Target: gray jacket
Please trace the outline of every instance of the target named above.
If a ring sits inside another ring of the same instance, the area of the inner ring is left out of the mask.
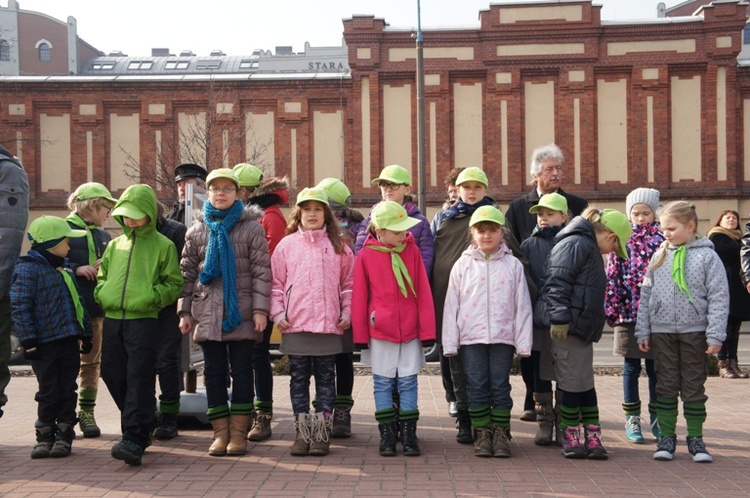
[[[0,144],[0,298],[8,294],[13,267],[18,259],[25,233],[28,216],[29,198],[29,188],[27,175],[18,159]]]
[[[670,245],[654,254],[652,262],[660,260],[662,251],[666,250],[667,254],[661,266],[654,270],[649,269],[643,281],[635,332],[639,344],[643,343],[653,333],[676,333],[705,332],[709,345],[721,345],[726,338],[726,328],[729,311],[729,293],[726,273],[720,258],[713,248],[713,243],[706,238],[700,238],[686,245],[687,253],[685,263],[685,274],[693,301],[681,292],[671,275],[673,258],[677,247]]]

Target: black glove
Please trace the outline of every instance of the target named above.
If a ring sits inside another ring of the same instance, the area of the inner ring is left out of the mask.
[[[80,353],[85,355],[91,352],[93,348],[93,342],[91,337],[86,337],[81,339]]]
[[[369,348],[369,344],[355,344],[354,347],[355,351],[359,351],[368,350]]]
[[[24,358],[31,361],[40,359],[40,355],[37,349],[38,340],[33,339],[29,339],[31,340],[26,340],[21,343],[24,348]]]
[[[421,341],[421,343],[422,347],[427,348],[431,347],[435,345],[435,340],[424,340],[426,341]]]

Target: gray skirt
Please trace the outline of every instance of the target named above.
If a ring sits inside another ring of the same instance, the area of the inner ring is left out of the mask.
[[[557,387],[565,391],[577,393],[589,391],[594,388],[593,355],[593,343],[588,343],[575,336],[568,335],[565,341],[551,340],[551,349],[557,380]]]
[[[637,340],[635,336],[635,323],[624,323],[614,327],[613,340],[613,356],[621,356],[625,358],[644,359],[652,359],[652,352],[645,353],[640,351],[638,347]]]

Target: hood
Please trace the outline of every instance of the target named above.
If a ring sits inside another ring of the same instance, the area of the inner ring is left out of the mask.
[[[406,202],[403,206],[407,213],[409,217],[414,217],[417,215],[422,214],[417,206],[409,202]]]
[[[687,249],[700,248],[707,248],[714,249],[714,244],[706,237],[701,237],[687,244],[686,245]],[[680,247],[678,246],[674,246],[669,243],[668,250],[673,251]]]
[[[120,225],[125,235],[130,238],[134,232],[140,236],[148,234],[156,230],[157,216],[157,198],[155,192],[150,186],[143,184],[137,184],[127,188],[120,197],[115,207],[116,208],[126,201],[130,202],[143,212],[149,217],[149,221],[145,226],[134,229],[126,227],[123,222],[122,216],[114,216],[114,218]]]
[[[277,204],[288,204],[290,196],[288,191],[290,182],[287,176],[281,178],[277,177],[269,178],[263,181],[252,193],[248,200],[248,204],[254,204],[264,208]]]
[[[550,226],[542,228],[541,229],[537,226],[532,234],[533,237],[538,237],[544,239],[555,238],[560,231],[565,227],[563,226]]]
[[[504,242],[505,241],[501,241],[501,243],[497,251],[496,251],[488,258],[486,257],[485,253],[476,246],[473,242],[469,248],[465,250],[463,254],[471,257],[476,260],[482,261],[486,261],[487,259],[493,260],[500,259],[504,258],[507,254],[512,254],[512,252]]]
[[[252,205],[244,205],[243,212],[239,220],[240,221],[244,221],[253,220],[257,221],[263,217],[263,213],[262,209],[258,206],[250,204]],[[197,221],[202,222],[204,221],[204,214],[202,210],[195,213],[194,217]]]
[[[363,247],[372,246],[377,246],[386,247],[383,243],[374,236],[372,234],[368,233],[364,243]],[[415,244],[415,241],[413,235],[407,231],[406,236],[404,242],[407,246],[410,244]]]
[[[592,239],[596,242],[596,234],[592,224],[581,216],[577,216],[566,226],[559,232],[555,238],[556,242],[559,242],[568,237],[576,235],[579,236],[586,236]]]
[[[4,146],[0,144],[0,156],[5,156],[8,158],[12,158],[14,157]]]

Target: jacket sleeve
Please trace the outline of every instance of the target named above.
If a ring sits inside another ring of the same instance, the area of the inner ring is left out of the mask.
[[[521,237],[520,231],[518,227],[519,222],[517,213],[519,205],[525,206],[525,202],[520,203],[515,200],[509,204],[506,214],[505,212],[506,224],[510,226],[511,231],[517,242]]]
[[[550,254],[548,261],[548,270],[545,284],[546,294],[544,298],[548,305],[549,324],[569,324],[573,318],[570,309],[574,284],[579,273],[587,258],[589,251],[585,249],[590,245],[582,240],[574,241],[570,238],[557,244]]]
[[[260,222],[265,230],[269,253],[272,255],[277,245],[285,235],[286,231],[286,224],[284,218],[278,213],[274,211],[266,212]]]
[[[416,251],[415,250],[414,255],[415,255],[413,267],[416,268],[415,290],[417,294],[417,302],[419,317],[419,341],[431,341],[436,339],[436,324],[435,311],[433,299],[427,271]]]
[[[277,324],[283,319],[286,308],[286,296],[285,292],[287,281],[286,245],[280,244],[276,249],[271,259],[272,279],[270,313],[270,317],[273,322]]]
[[[352,300],[352,320],[351,318],[354,344],[369,344],[368,304],[369,302],[369,291],[370,285],[368,276],[365,266],[365,257],[366,251],[358,255],[355,262],[354,270]]]
[[[351,250],[348,245],[344,244],[344,253],[341,257],[340,290],[341,288],[341,319],[348,320],[351,324],[352,312],[352,295],[355,259]]]
[[[741,251],[741,263],[742,281],[746,286],[750,281],[750,223],[745,224],[745,232],[741,240],[742,244]]]
[[[729,292],[728,283],[724,266],[719,257],[714,251],[707,251],[709,256],[706,259],[705,265],[706,285],[708,304],[708,326],[706,332],[707,340],[708,344],[721,346],[726,338],[726,328],[729,311]]]
[[[269,248],[265,229],[259,224],[253,224],[250,237],[248,250],[252,279],[253,307],[253,312],[268,315],[270,308],[270,298],[272,282],[271,263],[269,252]]]
[[[650,299],[653,287],[654,270],[649,269],[643,279],[640,290],[640,297],[638,311],[635,326],[635,334],[638,344],[642,344],[645,340],[649,339],[651,333],[650,314]],[[658,261],[662,249],[653,254],[652,261]]]
[[[368,234],[367,229],[371,220],[370,216],[367,216],[362,222],[359,227],[356,239],[355,246],[354,255],[359,254],[363,247]]]
[[[114,246],[112,244],[108,244],[103,254],[101,259],[97,276],[97,282],[94,291],[94,300],[101,305],[104,306],[100,297],[100,293],[107,280],[108,274],[109,259]]]
[[[625,284],[623,280],[623,265],[627,260],[621,259],[613,250],[608,256],[606,269],[607,281],[607,286],[604,305],[605,315],[607,322],[611,327],[619,324],[621,315],[621,307]]]
[[[154,286],[154,292],[157,300],[156,305],[160,309],[174,303],[178,298],[183,290],[184,280],[180,270],[180,265],[176,247],[173,243],[164,244],[166,250],[162,251],[162,260],[160,268],[160,274],[157,281]]]
[[[14,324],[18,339],[22,342],[30,340],[39,340],[41,333],[36,329],[34,317],[34,311],[36,304],[36,278],[33,272],[29,271],[28,264],[24,263],[17,263],[13,270],[10,281],[10,293],[11,315]]]
[[[185,239],[185,244],[181,255],[180,266],[183,277],[183,284],[181,297],[178,301],[178,315],[186,314],[190,315],[191,311],[192,297],[195,283],[198,278],[199,267],[200,263],[200,249],[198,240],[198,233],[196,229],[192,227],[188,230]],[[200,225],[194,225],[194,227],[198,227]]]
[[[531,356],[533,340],[533,315],[531,301],[522,265],[520,264],[514,264],[514,268],[516,287],[515,318],[514,323],[516,353],[520,356],[525,357]],[[513,263],[518,263],[514,260]]]
[[[513,256],[522,264],[529,294],[533,301],[536,301],[537,291],[536,283],[534,281],[529,270],[529,260],[525,253],[522,251],[519,243],[512,231],[504,230],[504,242],[512,252]]]
[[[425,219],[421,220],[420,227],[419,239],[417,242],[422,257],[423,265],[425,268],[428,275],[430,275],[432,270],[434,257],[434,238],[430,229],[429,222]]]
[[[457,322],[460,309],[460,303],[459,303],[463,271],[460,258],[453,267],[450,276],[443,310],[442,339],[441,339],[444,357],[457,356],[460,345],[458,326]]]

